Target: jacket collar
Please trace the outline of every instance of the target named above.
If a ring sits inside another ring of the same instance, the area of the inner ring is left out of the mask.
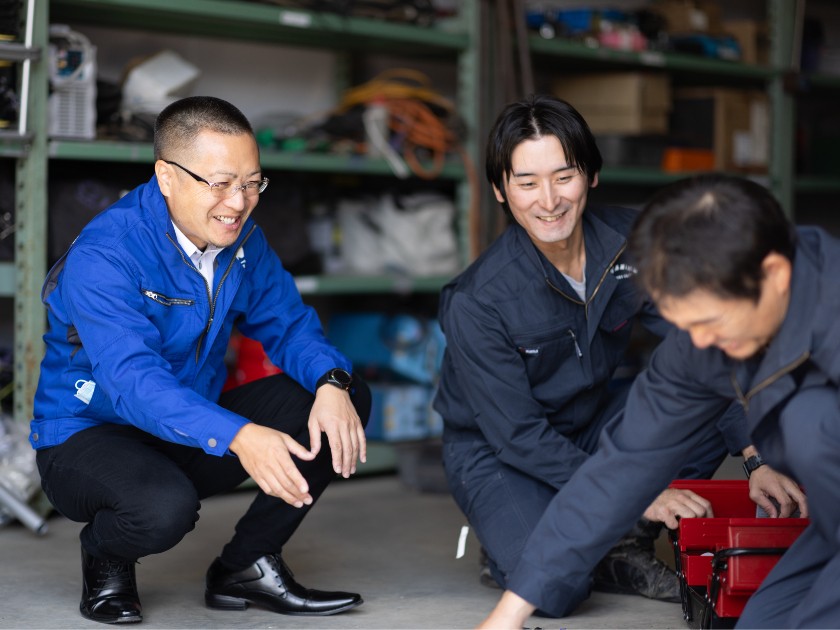
[[[794,377],[795,369],[808,361],[811,351],[814,323],[820,297],[820,274],[809,250],[800,246],[796,250],[791,279],[790,299],[787,312],[780,328],[769,344],[754,375],[749,381],[749,390],[741,393],[746,397],[742,400],[752,419],[750,423],[752,427],[780,402],[793,393],[798,386]],[[734,377],[739,373],[743,374],[747,364],[741,364],[736,370]],[[744,383],[743,376],[738,382]]]
[[[792,270],[790,296],[787,312],[780,328],[768,346],[756,376],[758,380],[765,378],[785,368],[795,362],[806,352],[810,352],[815,318],[818,308],[820,289],[819,283],[820,273],[811,256],[811,252],[805,249],[797,248]]]
[[[586,270],[587,296],[593,287],[599,282],[611,263],[622,250],[626,243],[626,237],[588,209],[583,212],[582,220],[584,235],[584,245],[586,253]],[[514,223],[515,236],[518,244],[541,275],[557,286],[563,287],[570,297],[575,298],[576,294],[571,289],[565,279],[537,248],[524,229],[519,224]]]

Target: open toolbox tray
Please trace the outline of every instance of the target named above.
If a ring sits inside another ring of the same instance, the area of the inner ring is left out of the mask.
[[[747,480],[676,480],[670,487],[691,490],[710,501],[715,515],[713,518],[688,518],[680,520],[679,529],[669,532],[675,556],[675,568],[680,581],[683,615],[690,628],[731,628],[741,614],[746,603],[782,555],[810,522],[806,518],[756,518],[756,506],[749,497],[749,485]]]

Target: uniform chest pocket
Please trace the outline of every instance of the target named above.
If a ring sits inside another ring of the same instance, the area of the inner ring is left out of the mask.
[[[582,341],[571,321],[561,324],[553,323],[552,327],[536,332],[525,331],[512,336],[516,351],[523,361],[532,386],[548,381],[562,373],[565,378],[575,378],[574,374],[581,372],[582,348]]]
[[[601,332],[609,335],[614,334],[625,334],[629,333],[633,319],[639,311],[641,303],[640,299],[635,295],[630,295],[622,297],[613,298],[599,323],[599,328]]]
[[[161,344],[157,351],[169,362],[175,372],[185,363],[195,350],[197,340],[206,328],[202,309],[198,309],[195,299],[186,295],[176,296],[150,289],[140,289],[145,299],[145,314],[158,331]]]
[[[159,292],[148,289],[142,289],[141,291],[145,297],[161,305],[169,307],[186,306],[195,306],[195,300],[187,298],[171,297]]]

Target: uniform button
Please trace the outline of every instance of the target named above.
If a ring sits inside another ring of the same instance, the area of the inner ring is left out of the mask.
[[[39,435],[36,433],[35,432],[32,436],[33,441],[38,441],[39,439]]]
[[[217,440],[213,438],[211,438],[208,440],[208,444],[210,448],[215,448],[217,445]]]

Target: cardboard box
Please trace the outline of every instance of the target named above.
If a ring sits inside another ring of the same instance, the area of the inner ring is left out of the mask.
[[[554,82],[554,95],[567,101],[579,111],[595,134],[665,134],[668,129],[668,116],[671,106],[671,93],[669,76],[663,74],[636,72],[617,72],[567,76]]]
[[[767,171],[769,148],[769,108],[767,95],[760,91],[723,88],[687,88],[675,91],[670,121],[670,137],[673,145],[685,148],[710,149],[714,152],[714,169],[756,173]]]
[[[740,20],[725,20],[723,25],[724,32],[734,37],[741,48],[741,61],[748,64],[769,65],[769,36],[766,22],[747,19]]]
[[[720,7],[718,3],[711,0],[658,0],[650,6],[650,10],[664,18],[666,22],[666,29],[669,34],[706,33],[715,34],[719,33],[721,28]]]

